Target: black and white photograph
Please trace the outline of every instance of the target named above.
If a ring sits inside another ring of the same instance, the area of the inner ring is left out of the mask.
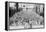
[[[30,3],[26,2],[9,2],[11,1],[7,2],[7,8],[6,6],[7,10],[7,29],[10,30],[17,30],[24,29],[22,30],[27,29],[40,29],[44,28],[44,3],[32,3],[28,2]]]

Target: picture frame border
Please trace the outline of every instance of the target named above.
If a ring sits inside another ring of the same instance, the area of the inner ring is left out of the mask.
[[[26,2],[18,2],[10,1],[6,1],[5,4],[5,29],[6,31],[11,30],[28,30],[23,28],[21,29],[7,29],[9,28],[8,25],[8,3],[21,3],[32,4],[36,4],[43,5],[43,10],[44,12],[43,13],[45,14],[45,4],[43,3],[38,3]],[[34,29],[44,29],[45,27],[45,20],[44,23],[43,27],[37,28],[31,28]],[[42,16],[44,16],[44,21],[45,19],[45,15]]]

